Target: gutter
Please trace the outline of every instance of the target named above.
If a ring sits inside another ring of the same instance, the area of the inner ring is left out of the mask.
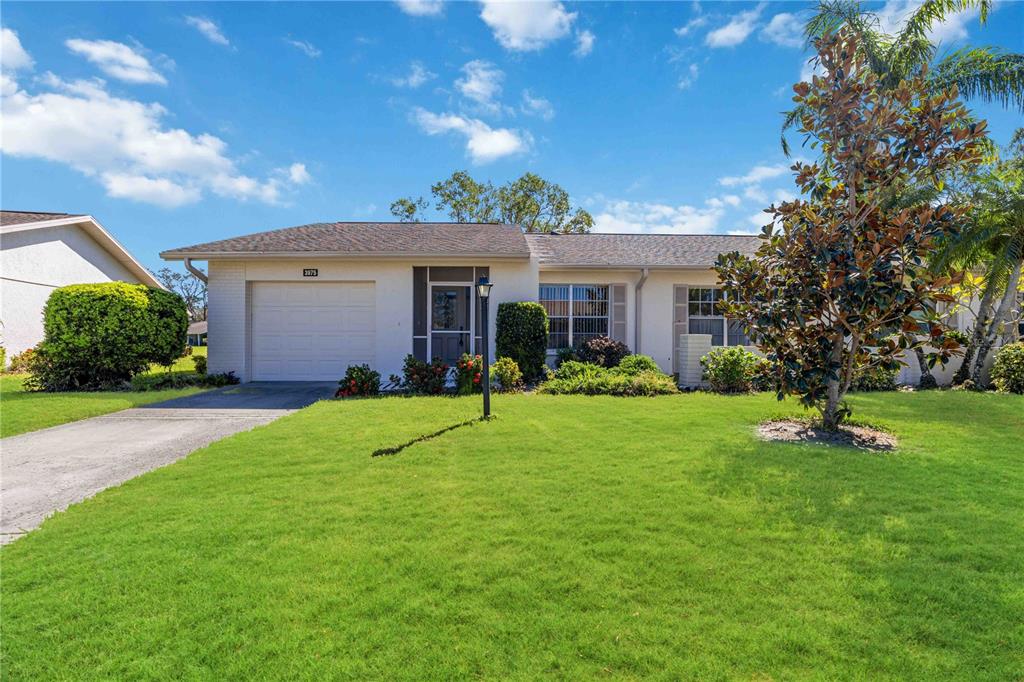
[[[183,261],[185,269],[205,284],[208,284],[208,279],[207,275],[197,268],[192,265],[192,259],[187,257]]]
[[[642,291],[643,287],[649,276],[649,268],[645,267],[641,269],[641,276],[635,287],[635,318],[634,322],[635,328],[635,344],[634,353],[639,354],[641,349],[641,315]]]

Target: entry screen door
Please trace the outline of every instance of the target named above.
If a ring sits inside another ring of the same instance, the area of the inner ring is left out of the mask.
[[[450,365],[454,365],[464,353],[471,352],[471,315],[472,287],[465,285],[432,285],[430,302],[431,324],[431,356],[442,360]]]

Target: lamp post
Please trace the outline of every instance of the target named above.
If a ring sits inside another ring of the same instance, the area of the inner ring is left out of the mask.
[[[481,301],[482,348],[483,375],[482,379],[483,387],[483,416],[487,419],[490,415],[490,391],[489,368],[489,322],[488,305],[490,292],[492,285],[487,277],[480,277],[477,286],[477,293]]]

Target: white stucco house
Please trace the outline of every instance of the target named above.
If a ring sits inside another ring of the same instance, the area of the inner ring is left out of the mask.
[[[18,211],[0,211],[0,315],[2,342],[7,358],[35,346],[43,337],[42,309],[54,288],[72,284],[122,281],[160,287],[159,282],[92,216]]]
[[[244,381],[337,380],[349,364],[366,363],[385,376],[400,373],[405,355],[454,361],[464,352],[479,351],[482,320],[473,284],[483,275],[493,282],[489,329],[493,340],[497,304],[504,301],[540,301],[550,317],[549,353],[593,336],[607,335],[624,342],[635,352],[651,355],[667,373],[676,374],[685,386],[700,382],[699,358],[714,346],[748,344],[742,329],[717,313],[717,275],[711,268],[719,253],[737,250],[750,255],[758,245],[755,237],[717,235],[525,234],[515,225],[432,223],[357,223],[337,222],[285,228],[165,251],[160,255],[167,260],[208,262],[208,310],[209,372],[233,372]]]

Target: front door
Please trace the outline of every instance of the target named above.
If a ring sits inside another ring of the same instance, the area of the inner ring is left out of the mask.
[[[471,348],[471,315],[472,287],[467,285],[436,285],[431,285],[430,312],[430,323],[431,337],[430,358],[439,358],[449,365],[454,365],[461,357],[462,353],[469,353]]]

